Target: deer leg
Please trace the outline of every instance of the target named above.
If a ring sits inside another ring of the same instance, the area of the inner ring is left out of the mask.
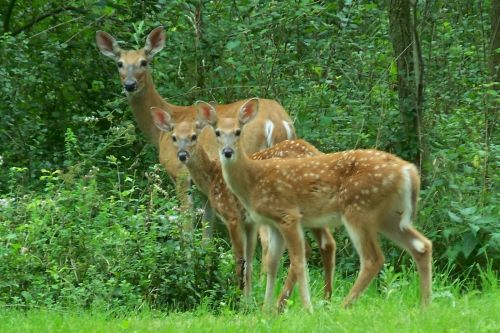
[[[265,225],[262,225],[258,226],[258,233],[260,240],[262,251],[261,267],[260,274],[261,276],[265,276],[267,272],[267,264],[265,264],[269,261],[268,257],[269,253],[269,233],[270,233],[269,229],[270,227]]]
[[[335,259],[336,243],[333,237],[328,228],[313,228],[311,230],[318,244],[323,264],[324,270],[324,278],[325,282],[324,289],[324,296],[325,300],[330,300],[331,298],[333,288],[332,286],[335,269]]]
[[[309,291],[307,269],[307,265],[305,257],[305,244],[303,231],[299,219],[291,216],[288,216],[284,219],[285,223],[279,227],[286,244],[290,259],[290,265],[289,272],[280,296],[278,304],[279,311],[283,308],[292,291],[296,281],[298,281],[300,294],[303,305],[306,310],[312,312],[312,305]]]
[[[384,258],[376,233],[370,229],[366,228],[367,222],[353,217],[352,219],[344,218],[344,224],[360,258],[360,271],[356,280],[347,297],[345,298],[343,303],[344,307],[349,307],[363,292],[367,288],[369,284],[378,273],[383,266]]]
[[[382,233],[402,248],[407,250],[411,255],[415,261],[420,278],[421,304],[424,308],[431,302],[432,286],[432,242],[411,226],[407,226],[402,231],[398,223],[389,227],[385,227],[382,229]]]
[[[213,238],[213,231],[214,227],[215,215],[214,211],[205,195],[202,195],[202,202],[204,207],[202,229],[203,227],[202,240],[203,244],[209,244],[210,242]]]
[[[187,170],[183,170],[174,178],[175,184],[176,192],[180,202],[180,208],[183,213],[187,213],[192,209],[193,205],[192,199],[190,193],[190,186],[191,182],[190,179],[189,174]],[[193,224],[191,218],[185,218],[183,226],[183,231],[189,233],[193,231]]]
[[[283,238],[278,230],[274,227],[268,226],[269,234],[269,249],[267,257],[265,263],[264,263],[267,274],[267,280],[265,294],[264,305],[264,309],[269,310],[273,307],[272,306],[274,295],[277,272],[279,263],[285,249],[285,244]]]
[[[286,279],[280,294],[277,305],[278,311],[279,312],[283,312],[283,311],[290,296],[293,291],[294,286],[297,280],[297,276],[295,271],[296,267],[290,263]],[[290,260],[292,260],[291,256],[289,255],[290,256]]]
[[[250,222],[245,224],[245,235],[246,239],[245,260],[245,269],[244,273],[245,279],[245,296],[250,297],[252,289],[253,260],[254,255],[256,246],[257,234],[257,227],[255,223]]]
[[[227,225],[232,246],[234,256],[235,260],[235,267],[239,290],[245,290],[245,282],[243,274],[245,265],[245,240],[244,229],[242,225],[243,222],[238,219],[231,219],[227,221]]]
[[[305,255],[307,261],[312,255],[312,249],[309,243],[305,237],[304,241],[305,251]]]

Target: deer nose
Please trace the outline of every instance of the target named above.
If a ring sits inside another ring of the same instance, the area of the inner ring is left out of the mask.
[[[231,148],[224,148],[222,151],[222,155],[223,153],[224,157],[228,158],[228,159],[232,157],[234,153],[234,150]]]
[[[137,83],[136,81],[125,81],[124,85],[126,90],[129,92],[133,92],[136,89]]]
[[[186,162],[189,156],[189,153],[185,151],[179,151],[178,153],[178,157],[181,162]]]

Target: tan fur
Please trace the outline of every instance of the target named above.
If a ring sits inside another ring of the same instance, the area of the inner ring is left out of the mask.
[[[219,134],[220,151],[233,150],[234,154],[220,155],[224,179],[228,186],[241,202],[254,221],[266,224],[280,231],[271,233],[278,249],[283,241],[289,251],[291,263],[287,279],[278,302],[279,308],[284,305],[295,282],[299,283],[300,294],[305,308],[312,311],[307,279],[304,242],[302,227],[323,227],[343,224],[347,229],[361,260],[360,274],[344,302],[347,307],[358,298],[381,268],[384,260],[377,234],[382,233],[410,252],[416,262],[421,278],[421,296],[423,305],[430,303],[431,289],[431,242],[409,224],[402,228],[402,215],[411,200],[410,209],[414,209],[418,190],[419,178],[416,168],[411,164],[391,154],[375,150],[355,150],[297,159],[279,159],[257,160],[250,158],[246,153],[241,140],[233,140],[234,133],[251,120],[258,112],[258,100],[254,99],[242,107],[238,120],[232,123],[217,123],[216,130]],[[268,278],[265,305],[269,306],[273,293],[267,289],[273,287],[273,276]],[[402,172],[408,172],[408,183]]]

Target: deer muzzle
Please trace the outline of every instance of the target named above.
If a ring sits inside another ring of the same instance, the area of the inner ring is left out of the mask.
[[[189,157],[189,153],[186,151],[180,150],[182,151],[179,151],[177,155],[178,155],[178,159],[182,162],[185,163],[188,159]]]
[[[128,80],[124,82],[124,86],[125,88],[128,92],[132,92],[136,90],[137,86],[137,81]]]
[[[231,148],[224,148],[222,151],[223,156],[228,159],[230,159],[234,154],[234,150]]]

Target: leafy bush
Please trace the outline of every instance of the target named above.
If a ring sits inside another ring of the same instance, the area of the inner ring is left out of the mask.
[[[103,191],[99,181],[99,170],[94,168],[72,180],[64,180],[67,176],[59,170],[44,172],[43,180],[45,187],[43,192],[24,195],[4,202],[4,206],[0,213],[1,264],[0,300],[4,303],[35,305],[96,306],[139,308],[146,302],[152,306],[174,306],[178,308],[190,308],[199,303],[203,296],[215,294],[219,298],[232,294],[225,289],[234,287],[226,285],[233,270],[220,271],[220,267],[231,266],[219,258],[233,259],[224,255],[229,249],[222,243],[211,248],[201,247],[201,233],[184,234],[180,225],[183,216],[178,213],[175,199],[157,191],[154,179],[158,177],[157,170],[152,169],[149,175],[151,183],[145,187],[136,185],[134,179],[126,177],[120,187],[113,191]]]
[[[149,167],[144,177],[130,177],[122,164],[126,159],[107,154],[104,171],[97,167],[88,165],[89,152],[81,152],[74,134],[69,128],[65,136],[66,171],[41,169],[43,188],[36,192],[29,192],[15,184],[28,170],[24,168],[11,168],[9,176],[12,180],[9,195],[2,198],[0,214],[0,257],[1,263],[0,302],[15,304],[56,306],[93,306],[113,309],[126,308],[139,308],[145,305],[156,307],[192,308],[208,296],[216,301],[223,299],[232,304],[237,294],[233,281],[232,258],[227,243],[217,241],[210,246],[202,246],[201,231],[186,234],[181,227],[184,218],[201,218],[183,215],[179,211],[172,187],[163,181],[164,175],[159,165]],[[91,151],[99,156],[106,153],[109,145],[99,145]]]

